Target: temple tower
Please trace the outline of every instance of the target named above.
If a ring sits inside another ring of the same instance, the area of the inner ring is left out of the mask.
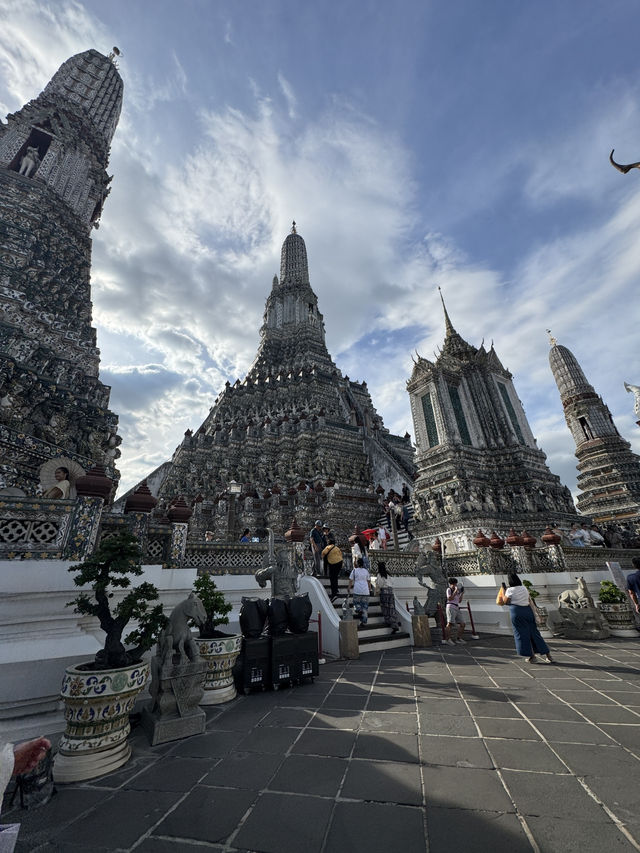
[[[629,443],[620,436],[607,406],[588,381],[576,358],[571,351],[551,338],[550,364],[560,395],[566,421],[576,445],[579,496],[576,501],[579,511],[600,523],[610,521],[625,521],[640,517],[640,458],[631,451]]]
[[[201,426],[194,432],[189,430],[172,458],[149,477],[149,487],[161,498],[157,512],[179,494],[196,504],[190,534],[197,539],[210,529],[220,539],[231,535],[229,484],[233,481],[243,486],[238,500],[233,499],[236,522],[253,530],[267,526],[284,533],[294,513],[302,526],[311,526],[317,517],[330,523],[338,533],[349,533],[355,523],[370,525],[380,514],[379,497],[374,488],[400,490],[402,482],[413,482],[413,450],[409,436],[391,435],[374,408],[366,383],[353,381],[339,371],[326,348],[323,317],[310,284],[306,246],[295,226],[282,245],[280,276],[275,276],[266,302],[257,355],[245,378],[232,384],[227,382]]]
[[[454,328],[443,303],[446,339],[434,363],[419,356],[407,386],[409,392],[416,439],[418,476],[415,483],[414,502],[420,537],[431,542],[436,535],[446,543],[448,552],[469,550],[478,528],[505,534],[512,525],[538,535],[553,521],[575,521],[575,512],[569,491],[547,467],[545,454],[538,448],[509,372],[501,363],[494,349],[476,348],[465,341]]]
[[[111,141],[121,112],[123,84],[112,58],[90,49],[65,61],[41,94],[0,125],[0,487],[32,494],[38,485],[40,468],[45,461],[62,457],[85,471],[93,462],[108,465],[111,476],[118,476],[112,464],[118,455],[117,416],[108,410],[110,389],[98,380],[99,356],[92,320],[90,280],[91,228],[97,227],[111,178],[106,171]]]

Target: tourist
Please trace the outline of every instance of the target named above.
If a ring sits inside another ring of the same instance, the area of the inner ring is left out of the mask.
[[[577,523],[572,523],[570,532],[568,533],[570,544],[574,547],[584,547],[588,544],[590,544],[588,533],[581,528]]]
[[[409,502],[410,500],[410,496],[409,489],[406,483],[402,482],[402,494],[401,499],[403,504]]]
[[[331,533],[330,527],[324,524],[322,531],[326,544],[335,543],[335,539]],[[326,557],[323,556],[323,576],[326,577],[328,576],[328,566]]]
[[[56,485],[54,485],[45,491],[43,497],[57,499],[68,499],[70,491],[69,470],[65,467],[60,467],[55,470],[54,475],[56,481]]]
[[[327,543],[322,532],[322,520],[316,520],[315,524],[311,531],[309,536],[314,564],[313,575],[317,577],[321,576],[322,564],[322,550],[326,547]]]
[[[338,586],[338,579],[343,563],[343,556],[339,547],[335,544],[335,540],[331,537],[327,546],[323,549],[322,554],[324,560],[328,567],[331,591],[330,600],[333,602],[338,596],[339,589]]]
[[[536,663],[536,653],[545,655],[546,661],[552,663],[549,647],[541,636],[536,623],[533,605],[528,591],[514,571],[508,574],[508,588],[504,583],[502,587],[504,591],[504,604],[510,605],[510,615],[517,653],[526,658],[528,663]]]
[[[560,527],[558,522],[554,522],[551,528],[553,534],[560,537],[560,544],[571,544],[566,532],[562,529]]]
[[[368,615],[369,597],[371,593],[371,581],[369,571],[364,566],[361,558],[356,558],[354,562],[354,567],[349,576],[349,583],[348,588],[349,592],[353,592],[353,598],[354,616],[360,619],[362,625],[366,625],[368,620]]]
[[[593,547],[605,547],[605,541],[603,536],[595,525],[586,528],[590,541],[590,545]]]
[[[382,614],[386,624],[392,629],[392,633],[397,633],[400,627],[400,620],[395,605],[395,597],[392,586],[389,580],[385,562],[378,562],[377,567],[378,573],[375,584],[377,593],[379,594]]]
[[[43,736],[23,743],[14,747],[11,743],[0,744],[0,806],[7,785],[11,777],[25,773],[34,769],[45,756],[47,751],[51,748],[51,742]]]
[[[250,536],[250,528],[245,528],[241,536],[239,542],[243,544],[250,543],[251,539]]]
[[[631,600],[635,607],[636,613],[640,614],[640,557],[632,557],[632,565],[636,571],[629,574],[626,579],[626,589]]]
[[[403,503],[401,508],[400,515],[401,522],[405,532],[407,533],[410,540],[413,540],[414,536],[409,529],[409,507],[408,503]]]
[[[390,536],[387,530],[384,526],[380,525],[378,529],[377,537],[380,543],[382,550],[386,550],[388,540]]]
[[[445,642],[450,645],[461,644],[466,644],[462,638],[465,628],[465,623],[462,618],[460,611],[460,607],[464,592],[464,587],[458,584],[456,577],[450,577],[448,580],[448,586],[446,592],[446,615],[447,621]],[[455,629],[456,637],[452,637]]]

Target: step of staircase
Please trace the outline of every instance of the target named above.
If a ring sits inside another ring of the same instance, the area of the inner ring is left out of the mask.
[[[359,640],[359,648],[361,653],[376,651],[384,651],[392,649],[410,646],[411,642],[409,633],[397,633],[381,639],[374,637],[363,640]]]

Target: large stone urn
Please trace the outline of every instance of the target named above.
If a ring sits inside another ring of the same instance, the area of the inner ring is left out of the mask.
[[[128,762],[131,752],[127,739],[130,732],[129,715],[139,694],[147,684],[149,673],[149,663],[143,662],[109,670],[84,670],[72,665],[66,669],[61,691],[66,722],[66,728],[59,744],[59,750],[54,762],[54,779],[61,783],[88,780],[111,772]]]
[[[610,628],[612,637],[631,637],[638,638],[639,634],[636,626],[633,607],[626,603],[608,603],[598,602],[598,608],[606,620]]]
[[[241,651],[242,635],[226,635],[216,638],[195,638],[200,655],[206,663],[204,683],[204,696],[200,703],[202,705],[213,705],[229,701],[237,695],[232,672],[233,667]]]

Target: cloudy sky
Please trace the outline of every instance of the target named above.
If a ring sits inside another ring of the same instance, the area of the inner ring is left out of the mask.
[[[118,45],[126,98],[108,169],[115,175],[99,231],[94,232],[93,279],[94,321],[102,354],[102,380],[112,386],[111,407],[120,414],[122,487],[126,488],[172,454],[187,427],[197,428],[224,383],[243,375],[254,357],[265,300],[278,267],[280,247],[294,217],[307,244],[311,280],[326,322],[328,348],[344,373],[369,383],[375,405],[393,432],[414,434],[405,390],[414,349],[429,358],[444,336],[436,285],[441,285],[455,328],[471,343],[491,342],[513,375],[517,390],[551,469],[575,490],[575,457],[548,362],[547,328],[580,359],[588,378],[610,406],[619,429],[640,453],[640,434],[623,381],[639,384],[640,172],[621,175],[607,163],[611,147],[620,162],[640,161],[640,41],[635,0],[493,0],[481,3],[470,0],[327,0],[306,3],[290,0],[108,0],[0,0],[0,116],[15,110],[38,93],[66,57],[92,47],[104,53]]]

